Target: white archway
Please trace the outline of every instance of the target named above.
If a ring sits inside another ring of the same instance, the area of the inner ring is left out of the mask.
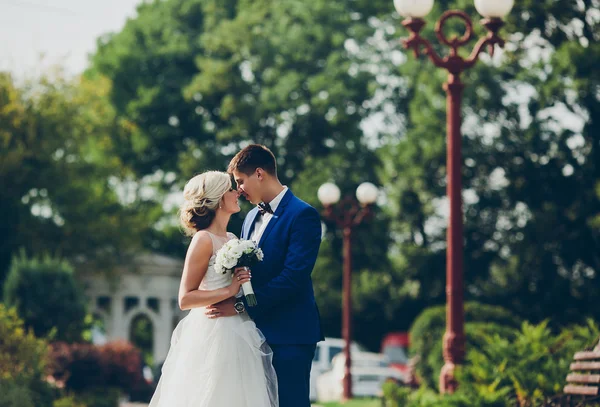
[[[145,254],[136,257],[132,264],[117,267],[117,279],[109,281],[104,274],[96,272],[82,271],[78,273],[78,278],[83,284],[89,304],[89,311],[93,314],[99,314],[104,320],[107,341],[119,339],[130,340],[130,326],[134,317],[142,313],[149,318],[153,326],[153,358],[155,364],[163,362],[169,349],[174,320],[180,320],[185,314],[179,310],[177,299],[180,278],[183,266],[183,262],[177,259],[155,254]]]
[[[128,335],[128,341],[137,346],[140,350],[144,350],[143,345],[136,341],[134,337],[135,324],[142,322],[139,320],[146,320],[150,325],[150,336],[151,348],[149,349],[152,354],[153,359],[157,351],[156,347],[157,343],[156,339],[157,335],[157,330],[159,319],[147,311],[142,310],[138,307],[126,315],[126,323]]]
[[[108,325],[110,321],[109,315],[102,309],[97,308],[92,312],[92,316],[94,319],[94,323],[98,320],[102,322],[102,330],[98,329],[98,327],[93,323],[92,330],[92,343],[103,344],[107,341],[107,335]]]

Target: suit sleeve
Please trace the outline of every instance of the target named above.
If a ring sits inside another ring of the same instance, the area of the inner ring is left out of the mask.
[[[307,285],[311,283],[310,277],[316,261],[321,241],[321,224],[318,212],[313,207],[306,207],[293,222],[287,254],[281,272],[264,286],[258,289],[254,288],[258,305],[246,308],[250,316],[254,318],[265,313],[285,302],[291,300],[305,289]]]

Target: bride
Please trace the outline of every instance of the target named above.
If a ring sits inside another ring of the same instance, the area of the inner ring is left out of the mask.
[[[236,236],[226,231],[231,215],[240,211],[237,191],[233,188],[230,176],[226,173],[211,171],[196,176],[187,182],[183,192],[185,201],[180,210],[180,219],[183,227],[192,238],[186,256],[179,291],[179,304],[182,310],[191,310],[175,329],[172,336],[170,349],[162,369],[162,374],[149,407],[278,407],[277,380],[272,364],[272,352],[254,323],[241,308],[238,315],[226,318],[216,318],[204,314],[206,307],[235,296],[243,283],[251,279],[250,271],[238,270],[232,279],[231,274],[217,274],[213,268],[216,252],[229,240]]]

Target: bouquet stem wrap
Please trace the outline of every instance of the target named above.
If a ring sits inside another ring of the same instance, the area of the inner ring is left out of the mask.
[[[251,282],[244,282],[246,283],[242,284],[242,288],[244,295],[245,295],[247,304],[252,307],[257,305],[256,297],[253,290]]]

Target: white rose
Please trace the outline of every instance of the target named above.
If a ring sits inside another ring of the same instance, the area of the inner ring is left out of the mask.
[[[235,259],[227,259],[224,263],[225,268],[230,269],[232,269],[237,264],[237,260]]]

